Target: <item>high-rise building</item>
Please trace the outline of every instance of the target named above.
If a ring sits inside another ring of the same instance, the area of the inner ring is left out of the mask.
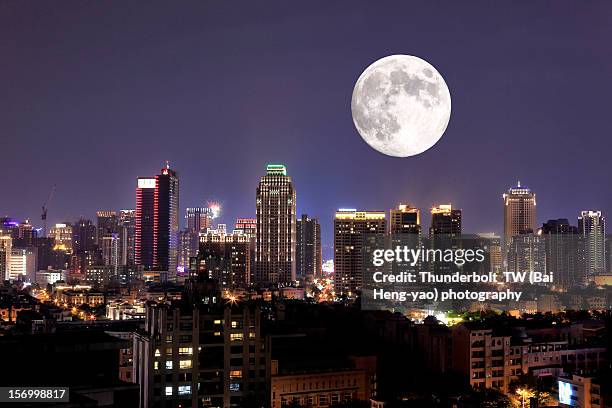
[[[102,255],[102,259],[103,265],[111,267],[112,272],[116,275],[120,264],[120,239],[118,233],[105,233],[101,238],[99,242],[100,250]]]
[[[391,209],[389,217],[389,232],[392,234],[402,234],[406,233],[413,234],[420,234],[421,230],[420,219],[420,210],[407,204],[399,204],[397,209]]]
[[[569,224],[568,219],[553,219],[544,223],[541,229],[541,235],[545,238],[546,256],[546,269],[548,273],[553,273],[554,279],[554,286],[561,289],[568,289],[574,286],[584,284],[584,253],[583,246],[584,241],[582,237],[578,232],[578,228]]]
[[[88,252],[93,252],[97,249],[96,243],[97,229],[90,219],[80,218],[72,227],[72,241],[73,253],[78,254]]]
[[[205,229],[200,232],[187,228],[179,232],[178,262],[178,270],[182,272],[189,272],[190,258],[198,256],[199,234],[206,231]]]
[[[223,230],[214,230],[210,229],[205,233],[201,233],[199,239],[198,264],[201,271],[205,271],[209,278],[215,279],[223,288],[227,288],[246,287],[250,282],[250,244],[251,240],[249,236],[241,232],[236,230],[229,234]]]
[[[501,237],[493,233],[481,233],[477,236],[482,239],[485,247],[485,251],[489,257],[489,267],[491,271],[498,274],[502,272],[502,256]]]
[[[9,269],[7,279],[11,280],[22,279],[26,279],[32,282],[35,282],[36,264],[36,257],[37,253],[36,248],[31,247],[25,248],[17,248],[13,247],[10,252]]]
[[[511,237],[510,242],[507,260],[507,270],[514,272],[546,272],[546,254],[545,239],[540,235],[529,232],[525,232]]]
[[[50,230],[48,236],[54,240],[54,245],[53,249],[59,251],[63,251],[67,253],[71,253],[73,248],[72,241],[73,237],[72,230],[72,225],[69,223],[56,223]]]
[[[314,278],[318,278],[322,276],[322,257],[321,234],[321,228],[318,219],[314,218],[310,218],[304,213],[299,220],[297,218],[296,233],[296,278],[310,281]]]
[[[139,177],[137,183],[137,189],[135,241],[135,259],[136,265],[141,265],[147,270],[168,271],[171,277],[176,271],[179,224],[178,220],[179,200],[179,181],[177,173],[171,169],[168,164],[162,169],[160,174],[154,177]]]
[[[261,313],[259,309],[243,302],[233,307],[225,307],[219,304],[210,304],[195,306],[173,302],[173,304],[151,304],[146,307],[145,329],[134,335],[134,362],[135,382],[140,385],[140,408],[165,407],[228,407],[266,406],[266,367],[268,363],[266,343],[261,333]],[[210,299],[216,296],[199,295]]]
[[[505,249],[503,253],[505,260],[509,247],[511,237],[524,233],[536,231],[536,195],[528,187],[522,186],[519,180],[516,187],[511,187],[507,192],[503,194],[504,208],[504,245]]]
[[[12,238],[7,235],[0,235],[0,279],[4,280],[8,280],[10,277],[10,260],[12,248]]]
[[[431,210],[431,223],[429,233],[430,237],[437,235],[457,236],[462,234],[462,211],[459,209],[454,209],[450,203],[445,205],[434,206]]]
[[[97,227],[96,244],[101,245],[102,238],[105,236],[114,234],[118,232],[118,219],[116,211],[99,211],[96,213],[97,217]]]
[[[285,165],[268,165],[266,175],[262,177],[256,191],[256,216],[257,220],[255,254],[255,278],[258,283],[268,284],[287,283],[294,281],[296,277],[296,193],[290,176],[287,176]]]
[[[135,220],[136,213],[134,209],[121,209],[119,215],[118,227],[119,229],[119,242],[120,246],[119,253],[119,264],[125,266],[130,266],[134,265],[135,259],[135,228],[136,218]]]
[[[240,231],[245,234],[255,238],[256,234],[257,223],[257,219],[253,218],[237,218],[234,229]]]
[[[335,274],[334,281],[336,296],[344,296],[353,297],[361,290],[363,282],[363,254],[364,234],[371,234],[375,236],[386,233],[386,217],[384,211],[358,211],[354,209],[340,209],[335,213],[334,224],[334,266]]]
[[[606,270],[605,257],[605,218],[600,211],[595,211],[590,210],[586,211],[581,211],[578,221],[578,231],[583,236],[585,245],[585,270],[588,278],[590,279],[595,276],[605,274]]]
[[[208,207],[192,207],[186,208],[185,219],[186,225],[186,229],[198,233],[201,231],[205,232],[208,228],[212,228],[212,210]]]

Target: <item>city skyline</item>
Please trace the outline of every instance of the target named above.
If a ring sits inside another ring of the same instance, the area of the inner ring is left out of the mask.
[[[329,246],[334,211],[340,208],[387,209],[408,201],[421,208],[449,202],[465,211],[464,228],[469,231],[501,231],[500,194],[519,179],[539,194],[538,223],[561,217],[570,218],[587,207],[612,212],[612,191],[606,188],[611,125],[607,120],[606,105],[612,86],[607,72],[611,65],[609,9],[595,4],[588,8],[555,7],[555,19],[542,19],[551,11],[547,3],[535,5],[527,11],[521,7],[498,7],[480,2],[458,5],[398,5],[394,11],[359,2],[312,3],[298,7],[259,8],[249,4],[205,6],[194,4],[175,10],[170,18],[163,3],[152,3],[145,13],[126,5],[125,15],[82,2],[60,7],[24,5],[2,7],[0,33],[6,40],[0,47],[7,59],[0,72],[12,81],[1,104],[2,150],[7,152],[0,180],[6,190],[20,194],[6,194],[0,204],[0,214],[36,220],[53,184],[58,188],[49,209],[49,224],[83,216],[93,219],[97,209],[134,208],[133,180],[158,168],[166,159],[180,173],[183,186],[180,213],[211,198],[223,202],[225,211],[221,221],[231,224],[236,217],[254,217],[253,196],[261,169],[268,163],[285,163],[298,190],[298,212],[320,218],[324,243]],[[429,60],[447,80],[454,103],[448,130],[437,145],[418,157],[399,159],[383,156],[367,146],[355,131],[350,114],[350,95],[358,74],[377,58],[396,53],[413,54]],[[571,158],[588,149],[590,159],[574,167]],[[227,26],[219,16],[231,17],[236,24]],[[436,31],[428,29],[435,19]]]

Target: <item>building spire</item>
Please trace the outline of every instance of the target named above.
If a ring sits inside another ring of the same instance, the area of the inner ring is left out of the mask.
[[[521,188],[519,187],[521,187],[520,179],[517,183],[517,187]]]

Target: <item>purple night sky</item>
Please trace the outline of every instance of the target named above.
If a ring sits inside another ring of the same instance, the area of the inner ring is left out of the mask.
[[[612,213],[610,161],[612,142],[612,23],[612,3],[601,1],[482,2],[349,1],[270,2],[167,2],[4,1],[0,5],[0,77],[3,85],[0,101],[0,156],[2,160],[0,214],[39,221],[40,209],[54,183],[58,189],[49,210],[49,224],[82,215],[93,218],[97,209],[134,208],[136,177],[156,174],[167,159],[181,176],[181,207],[201,205],[207,199],[217,199],[225,206],[222,221],[232,225],[236,216],[254,216],[256,186],[267,162],[285,163],[296,184],[298,211],[321,218],[325,246],[331,246],[331,221],[335,208],[387,209],[404,200],[425,209],[436,203],[450,202],[463,209],[465,232],[502,231],[502,193],[519,179],[538,194],[538,224],[550,218],[568,217],[575,224],[578,210],[589,208]],[[416,157],[401,159],[384,156],[366,145],[353,127],[349,103],[355,80],[370,63],[389,54],[414,54],[432,63],[444,77],[452,94],[453,111],[447,132],[435,147]]]

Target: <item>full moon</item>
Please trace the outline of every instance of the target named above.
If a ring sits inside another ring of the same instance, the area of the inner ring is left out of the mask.
[[[380,59],[369,66],[358,79],[353,90],[351,105],[353,121],[363,140],[376,150],[389,156],[402,157],[414,156],[428,150],[440,139],[447,127],[451,111],[451,99],[449,90],[442,76],[432,65],[418,57],[406,55],[392,55]]]

